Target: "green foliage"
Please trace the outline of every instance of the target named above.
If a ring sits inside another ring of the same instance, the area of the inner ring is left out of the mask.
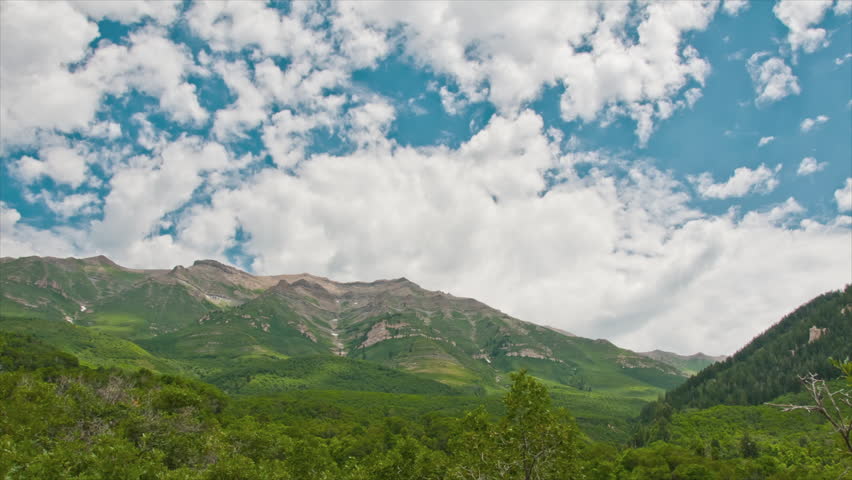
[[[836,373],[825,359],[833,355],[843,358],[852,356],[852,307],[852,284],[842,291],[832,292],[820,296],[797,309],[725,361],[710,366],[678,387],[666,394],[666,401],[677,408],[691,407],[704,408],[718,404],[741,405],[756,405],[769,401],[782,394],[799,391],[801,387],[797,377],[813,372],[824,378],[834,378]],[[817,340],[810,342],[809,330],[813,325],[828,330]]]
[[[759,453],[757,444],[749,435],[747,431],[742,437],[740,441],[740,453],[743,458],[757,458]]]
[[[459,394],[457,390],[447,385],[411,374],[362,361],[330,356],[310,356],[278,360],[251,359],[241,363],[240,367],[231,369],[221,374],[204,379],[230,393],[239,394],[268,394],[293,390],[338,390],[441,395]]]
[[[333,410],[293,411],[287,422],[263,417],[263,412],[252,406],[259,417],[225,407],[226,397],[210,385],[171,376],[160,376],[144,370],[134,373],[77,366],[69,357],[30,338],[4,334],[0,338],[0,356],[9,367],[0,374],[0,476],[16,478],[45,478],[326,479],[434,479],[461,478],[472,457],[450,446],[454,439],[478,433],[467,431],[465,424],[452,418],[431,415],[406,418],[389,416],[389,410],[364,416],[372,402],[365,401],[362,406],[348,404],[349,414],[337,416]],[[498,423],[482,417],[482,429],[499,434],[503,453],[513,478],[531,478],[523,472],[574,472],[579,460],[570,453],[576,451],[578,432],[568,414],[552,408],[545,387],[523,373],[514,378],[514,386],[505,399],[505,415]],[[269,410],[281,414],[278,407]]]
[[[483,409],[476,411],[465,417],[464,432],[456,441],[453,448],[462,459],[454,470],[454,475],[460,478],[526,479],[553,478],[567,479],[580,477],[577,454],[579,433],[571,417],[563,410],[553,408],[546,387],[523,371],[512,375],[513,385],[505,398],[506,414],[498,424],[490,424]]]
[[[162,373],[180,373],[188,371],[188,367],[172,360],[161,358],[153,355],[133,342],[87,328],[58,321],[33,318],[7,318],[0,316],[0,332],[15,333],[20,335],[31,336],[48,345],[77,357],[82,365],[109,368],[114,367],[134,370],[142,368]]]
[[[88,312],[80,316],[80,323],[123,338],[135,339],[148,338],[156,335],[173,331],[195,324],[197,320],[216,307],[208,301],[193,296],[185,285],[180,284],[162,283],[152,280],[146,280],[125,290],[104,299],[91,306]]]
[[[50,347],[32,337],[13,334],[0,334],[0,372],[20,370],[35,370],[40,368],[49,367],[69,368],[78,366],[78,360],[73,356]]]

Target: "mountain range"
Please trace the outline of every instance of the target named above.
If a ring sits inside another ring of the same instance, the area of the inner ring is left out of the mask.
[[[495,399],[507,391],[511,372],[525,369],[545,384],[556,404],[568,407],[585,433],[597,440],[625,442],[638,414],[640,423],[656,419],[659,412],[725,404],[754,405],[798,390],[795,376],[811,371],[831,375],[827,358],[852,356],[851,343],[852,288],[826,293],[794,311],[731,357],[685,356],[663,351],[633,352],[601,339],[586,339],[555,328],[522,321],[472,299],[424,289],[406,278],[344,283],[308,274],[257,276],[212,260],[200,260],[187,267],[158,270],[130,269],[101,256],[79,259],[42,257],[0,258],[0,333],[27,335],[74,356],[85,366],[149,371],[198,379],[238,396],[272,404],[303,398],[320,399],[335,410],[351,402],[383,402],[390,409],[441,409],[483,403],[493,409]]]
[[[641,354],[615,346],[607,340],[582,338],[560,330],[519,320],[473,299],[424,289],[406,278],[344,283],[308,274],[257,276],[213,260],[200,260],[187,267],[158,270],[126,269],[103,256],[81,259],[44,257],[0,258],[0,312],[7,330],[18,324],[50,338],[59,326],[44,321],[60,321],[76,333],[64,335],[65,339],[85,336],[90,343],[110,343],[114,350],[139,353],[131,363],[157,370],[188,373],[204,378],[222,378],[238,370],[246,381],[242,388],[263,389],[253,383],[262,383],[270,390],[286,388],[289,383],[269,373],[271,366],[295,357],[332,356],[367,362],[460,389],[484,392],[501,390],[508,382],[508,372],[523,368],[555,385],[578,391],[613,392],[647,400],[681,383],[688,375],[719,359],[705,356],[682,357],[661,352]],[[79,346],[73,351],[92,363],[107,362],[106,356],[86,355]]]

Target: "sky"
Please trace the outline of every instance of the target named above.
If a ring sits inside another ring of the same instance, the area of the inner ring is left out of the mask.
[[[638,350],[663,349],[683,353],[730,354],[807,300],[852,281],[852,0],[682,2],[351,2],[99,1],[0,2],[0,256],[104,256],[131,268],[167,268],[211,257],[260,275],[307,272],[343,281],[406,277],[426,288],[478,299],[518,318]]]

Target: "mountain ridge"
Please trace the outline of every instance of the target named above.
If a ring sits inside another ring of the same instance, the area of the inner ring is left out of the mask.
[[[475,385],[486,389],[503,388],[511,371],[522,368],[564,387],[584,391],[589,389],[622,390],[643,398],[654,398],[665,389],[680,383],[686,374],[672,366],[616,346],[608,341],[579,338],[557,328],[524,322],[474,299],[424,289],[405,277],[344,283],[305,273],[257,276],[215,260],[199,259],[187,267],[179,265],[169,269],[127,269],[100,255],[83,259],[26,257],[1,263],[0,279],[3,289],[0,316],[58,319],[132,341],[169,361],[189,363],[203,374],[220,374],[232,367],[223,362],[254,362],[259,358],[279,359],[293,356],[324,354],[366,360],[456,386]]]
[[[728,357],[725,355],[713,356],[705,354],[701,352],[689,355],[684,355],[656,349],[648,352],[636,352],[639,354],[673,366],[687,373],[693,374],[697,373],[706,367],[715,363],[723,361]]]

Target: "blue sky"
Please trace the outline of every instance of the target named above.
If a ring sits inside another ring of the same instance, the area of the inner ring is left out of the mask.
[[[429,288],[475,297],[522,319],[562,327],[584,336],[605,337],[630,348],[729,353],[806,299],[852,281],[852,2],[847,0],[762,2],[444,3],[177,2],[136,0],[63,3],[2,2],[0,69],[0,255],[109,256],[125,266],[162,268],[212,257],[260,274],[309,272],[345,281],[405,276]]]

